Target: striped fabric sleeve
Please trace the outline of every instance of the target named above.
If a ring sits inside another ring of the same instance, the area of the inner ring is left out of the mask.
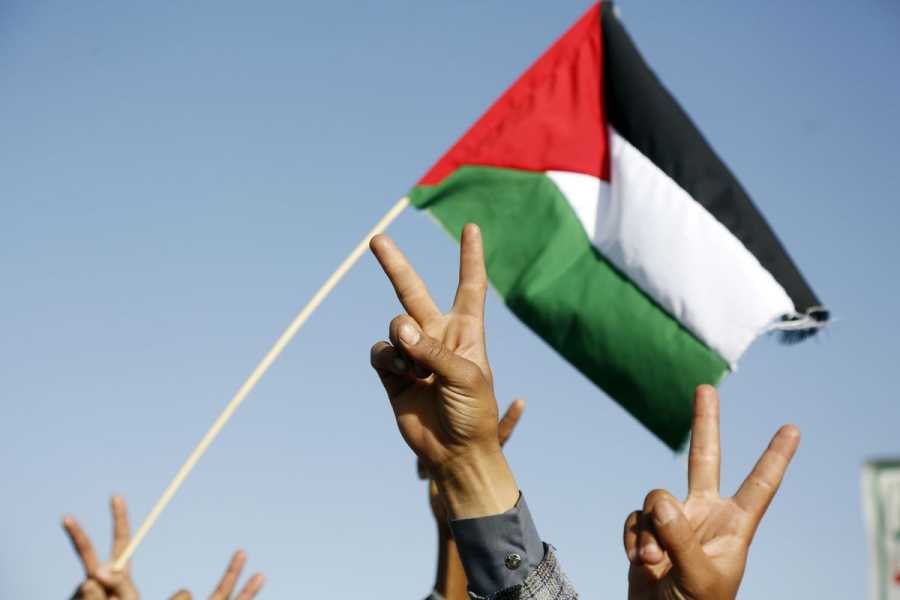
[[[503,590],[490,596],[479,596],[470,592],[470,596],[475,600],[573,600],[579,597],[577,592],[568,578],[563,571],[551,546],[545,544],[545,553],[544,558],[538,565],[526,578],[522,584]]]

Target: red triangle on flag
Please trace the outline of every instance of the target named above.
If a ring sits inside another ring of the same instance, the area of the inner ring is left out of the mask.
[[[439,183],[462,165],[490,166],[535,171],[559,170],[587,174],[609,181],[609,160],[605,110],[602,101],[603,63],[599,4],[595,4],[527,70],[420,180],[418,185],[431,185]]]

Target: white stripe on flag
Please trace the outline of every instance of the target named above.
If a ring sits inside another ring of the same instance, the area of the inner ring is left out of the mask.
[[[733,234],[673,180],[614,130],[610,128],[611,162],[611,183],[604,182],[591,175],[553,170],[546,173],[568,200],[596,248],[636,285],[734,368],[738,360],[753,340],[783,316],[795,313],[793,304],[783,288]]]

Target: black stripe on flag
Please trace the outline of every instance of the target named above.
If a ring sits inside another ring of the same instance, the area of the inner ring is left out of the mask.
[[[624,138],[654,163],[735,235],[783,287],[798,311],[818,321],[827,321],[828,314],[752,201],[731,172],[717,156],[690,119],[649,68],[613,11],[612,2],[603,2],[601,13],[604,66],[604,98],[608,121]],[[816,327],[800,331],[788,331],[787,340],[798,339],[815,332]]]

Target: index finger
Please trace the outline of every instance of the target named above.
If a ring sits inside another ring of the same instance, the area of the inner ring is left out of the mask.
[[[795,426],[787,425],[779,429],[749,475],[742,484],[734,498],[735,502],[744,510],[752,515],[752,522],[755,529],[778,490],[788,466],[795,453],[800,441],[800,432]]]
[[[524,411],[525,403],[523,399],[515,399],[510,405],[501,419],[498,425],[498,437],[500,445],[503,446],[508,440],[515,428]]]
[[[720,444],[719,421],[719,401],[716,389],[709,385],[700,385],[695,392],[692,426],[689,455],[688,480],[689,495],[699,496],[718,495],[720,479]]]
[[[377,235],[370,241],[370,248],[395,289],[397,296],[407,313],[421,324],[442,315],[430,296],[425,284],[393,241],[385,235]]]
[[[82,563],[86,575],[90,576],[99,568],[100,564],[95,551],[89,539],[77,521],[72,517],[68,516],[63,519],[63,526],[73,546]]]

